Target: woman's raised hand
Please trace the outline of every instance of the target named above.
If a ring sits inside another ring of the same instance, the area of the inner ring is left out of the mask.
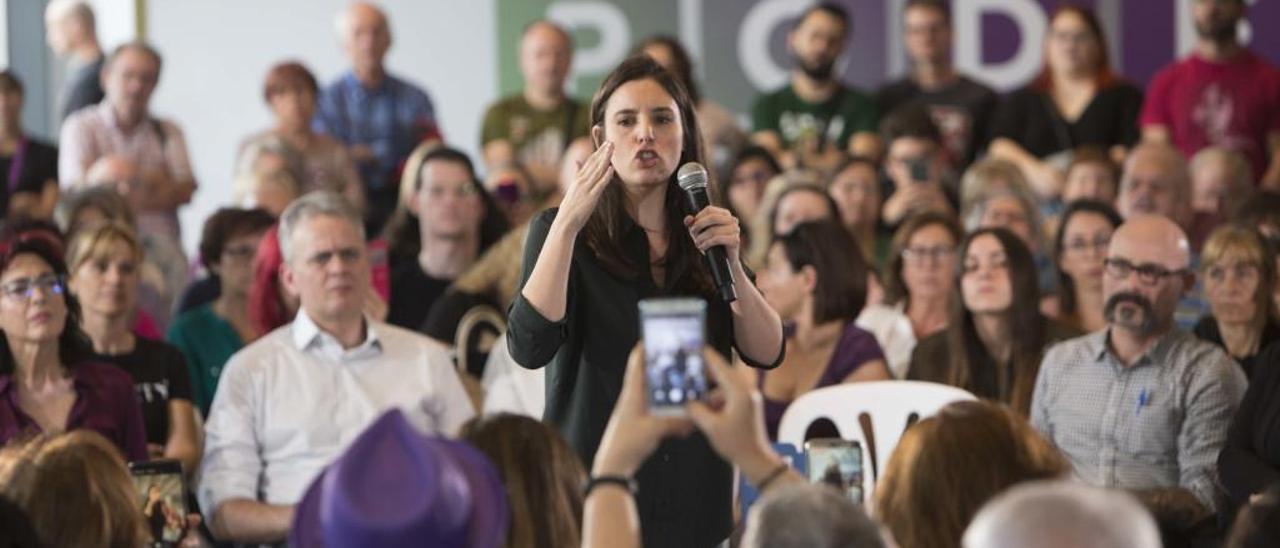
[[[603,192],[612,178],[614,171],[610,160],[615,146],[610,142],[606,142],[596,150],[579,166],[575,178],[567,189],[559,207],[557,222],[565,222],[574,234],[581,230],[596,207]]]

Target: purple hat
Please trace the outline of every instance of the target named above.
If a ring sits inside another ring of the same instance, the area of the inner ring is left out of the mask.
[[[422,435],[410,425],[399,410],[392,409],[373,422],[334,463],[330,464],[310,486],[297,508],[288,544],[295,547],[438,546],[477,548],[497,548],[505,542],[509,519],[504,487],[496,470],[483,454],[465,443]]]

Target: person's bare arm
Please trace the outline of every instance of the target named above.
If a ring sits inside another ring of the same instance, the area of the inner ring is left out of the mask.
[[[842,383],[849,383],[869,381],[892,380],[893,378],[885,361],[881,359],[866,361],[843,379]]]
[[[1053,198],[1060,196],[1065,182],[1065,174],[1060,170],[1034,156],[1016,142],[1010,139],[1002,137],[994,139],[989,146],[989,153],[994,157],[1008,161],[1018,166],[1028,176],[1028,181],[1037,193],[1044,198]]]
[[[1159,124],[1151,124],[1142,127],[1142,142],[1146,143],[1167,145],[1171,144],[1171,137],[1167,127]]]
[[[1274,131],[1269,134],[1268,139],[1270,163],[1265,173],[1261,178],[1259,182],[1261,189],[1268,190],[1274,192],[1280,192],[1280,131]]]
[[[487,170],[492,170],[510,163],[515,159],[515,151],[511,142],[505,139],[496,139],[484,144],[482,152],[482,157]]]
[[[200,451],[196,437],[195,410],[190,400],[173,399],[168,402],[169,428],[169,434],[164,449],[164,457],[181,461],[185,474],[192,475],[197,468],[200,456]]]
[[[568,294],[568,280],[575,239],[590,216],[605,188],[613,175],[611,160],[613,145],[607,142],[589,157],[579,170],[576,180],[567,191],[534,266],[522,290],[521,294],[536,311],[548,320],[555,322],[565,318]]]
[[[269,543],[281,541],[286,537],[290,529],[295,510],[294,506],[274,505],[247,499],[231,499],[220,504],[216,509],[209,525],[217,540],[244,543]]]

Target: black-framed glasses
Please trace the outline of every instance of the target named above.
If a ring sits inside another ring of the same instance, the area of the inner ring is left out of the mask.
[[[47,274],[34,278],[25,278],[13,280],[0,285],[0,292],[6,297],[18,301],[26,302],[30,300],[37,288],[41,289],[47,294],[63,295],[65,288],[65,281],[62,276],[55,274]]]
[[[1154,285],[1167,277],[1184,275],[1189,272],[1186,268],[1172,270],[1153,264],[1148,263],[1140,265],[1135,265],[1127,260],[1115,258],[1107,258],[1103,260],[1106,273],[1116,278],[1122,279],[1127,277],[1133,272],[1137,273],[1139,281],[1147,285]]]

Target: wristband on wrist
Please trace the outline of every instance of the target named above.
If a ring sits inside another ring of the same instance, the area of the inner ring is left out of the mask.
[[[634,496],[637,490],[637,485],[634,479],[629,477],[618,475],[602,475],[596,476],[592,475],[588,480],[584,488],[584,500],[596,487],[604,485],[613,485],[618,486],[626,490],[630,495]]]
[[[790,465],[786,463],[781,463],[760,481],[756,489],[758,493],[763,494],[770,484],[790,469]]]

